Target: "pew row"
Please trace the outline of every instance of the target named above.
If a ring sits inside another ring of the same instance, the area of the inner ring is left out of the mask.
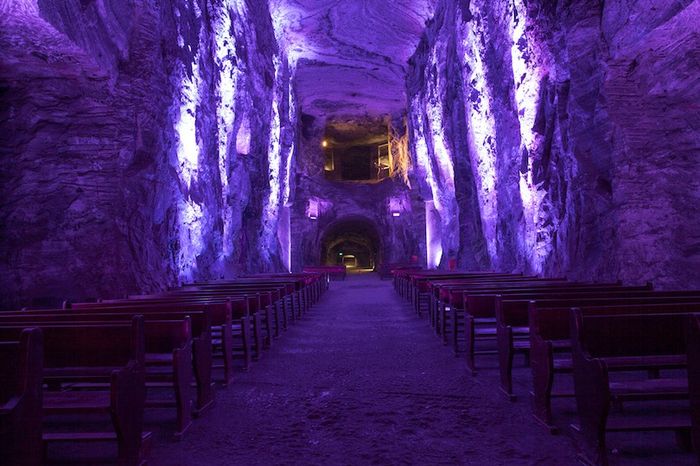
[[[203,367],[195,369],[193,361],[193,343],[191,318],[188,314],[178,319],[169,314],[158,320],[151,315],[146,320],[142,314],[137,317],[143,322],[144,341],[143,356],[144,375],[147,385],[147,398],[145,404],[146,408],[175,408],[176,420],[175,438],[180,439],[191,424],[193,415],[200,412],[195,406],[191,387],[196,371],[198,381],[209,383],[207,378],[210,373],[211,359],[202,363]],[[30,312],[29,315],[9,316],[4,314],[0,316],[0,330],[15,329],[30,326],[58,328],[63,327],[97,328],[125,324],[136,317],[131,312],[111,315],[95,313],[75,315],[57,313],[45,314]],[[51,380],[53,388],[90,389],[106,385],[105,377],[98,375],[93,381],[82,371],[73,380],[69,369],[53,369],[55,377],[45,380]],[[200,386],[196,392],[204,397],[198,401],[203,411],[213,403],[213,392],[210,386],[208,391]],[[173,394],[173,400],[154,395],[160,389],[170,389]],[[72,355],[68,353],[64,362],[70,365]],[[208,341],[200,346],[207,348],[211,346]]]
[[[683,370],[661,377],[628,379],[612,376],[615,370],[658,371],[666,369],[685,368],[687,359],[685,340],[685,327],[688,320],[687,313],[606,315],[586,315],[575,307],[569,314],[576,404],[580,425],[574,427],[581,435],[583,442],[582,460],[587,463],[608,466],[606,432],[665,431],[674,431],[681,447],[687,448],[690,434],[691,420],[687,405],[688,393],[688,379]],[[630,401],[646,403],[659,400],[684,400],[685,410],[638,416],[633,416],[620,409],[612,409],[613,405]]]
[[[514,400],[512,381],[513,360],[516,353],[524,354],[529,362],[530,343],[529,332],[529,307],[534,306],[539,309],[550,308],[562,308],[563,312],[575,306],[589,308],[612,306],[695,303],[700,302],[700,293],[691,291],[673,292],[661,292],[631,287],[620,287],[608,289],[549,293],[524,293],[504,294],[496,296],[496,333],[498,349],[501,390],[509,399]],[[563,342],[559,341],[556,345],[561,346]]]
[[[80,429],[73,419],[68,425],[71,431],[51,432],[44,431],[40,434],[44,444],[52,442],[77,442],[116,441],[118,448],[118,463],[125,465],[135,465],[144,463],[151,435],[143,432],[143,417],[146,394],[145,379],[144,323],[140,316],[136,316],[129,322],[104,324],[40,325],[43,338],[43,369],[41,375],[44,384],[48,387],[42,394],[42,409],[39,417],[81,414],[97,414],[109,419],[113,428],[111,432]],[[17,340],[26,331],[24,327],[1,325],[0,330],[0,342]],[[80,390],[69,389],[77,382],[105,382],[106,389]]]
[[[572,347],[572,335],[570,331],[570,320],[571,308],[538,308],[535,302],[530,305],[530,331],[532,390],[531,395],[534,418],[554,433],[558,431],[552,420],[551,402],[553,397],[571,396],[574,394],[564,391],[554,392],[555,374],[571,374],[573,370]],[[684,303],[672,304],[662,303],[648,304],[614,305],[580,308],[579,312],[585,315],[595,316],[604,315],[619,316],[647,314],[651,315],[687,313],[700,309],[700,303]]]

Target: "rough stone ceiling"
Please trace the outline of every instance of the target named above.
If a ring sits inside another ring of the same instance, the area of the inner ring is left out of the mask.
[[[302,111],[315,116],[336,117],[391,114],[398,116],[406,108],[405,85],[405,72],[408,60],[415,50],[427,20],[432,17],[435,0],[271,0],[271,8],[278,35],[284,36],[290,56],[297,61],[296,85]]]

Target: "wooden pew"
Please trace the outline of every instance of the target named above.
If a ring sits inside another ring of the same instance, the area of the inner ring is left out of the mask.
[[[44,356],[43,382],[49,387],[58,387],[67,383],[108,381],[108,390],[77,391],[73,390],[43,391],[43,416],[74,414],[99,413],[110,417],[114,430],[110,432],[90,432],[74,430],[69,432],[44,432],[42,436],[44,443],[57,442],[87,442],[116,440],[118,447],[118,461],[124,465],[137,465],[144,461],[151,433],[142,433],[144,405],[146,396],[144,363],[145,357],[144,322],[140,316],[136,316],[129,322],[92,325],[60,325],[40,324],[44,342]],[[0,329],[0,341],[16,340],[23,333],[24,327],[2,325]]]
[[[235,351],[239,351],[243,361],[244,368],[249,368],[251,357],[251,326],[249,317],[243,311],[249,304],[242,299],[226,299],[216,300],[194,297],[189,298],[165,296],[139,299],[115,300],[107,300],[97,303],[70,303],[69,308],[79,312],[86,311],[109,312],[113,309],[123,308],[132,310],[128,312],[178,313],[203,312],[207,313],[211,332],[210,336],[212,357],[222,361],[212,365],[212,369],[223,369],[224,375],[222,383],[226,387],[234,378],[233,358]],[[200,342],[207,337],[197,332],[197,320],[193,321],[196,337],[193,343],[193,350],[202,356],[194,355],[195,362],[206,356],[206,348],[200,348]],[[241,339],[239,348],[234,348],[234,337]],[[233,321],[234,308],[238,316],[236,322]],[[235,327],[236,333],[232,333]]]
[[[133,298],[126,302],[141,302],[178,303],[184,306],[195,303],[227,305],[231,315],[231,338],[240,339],[240,346],[234,348],[234,355],[241,355],[243,359],[243,369],[248,370],[253,359],[259,359],[263,353],[264,339],[263,332],[262,317],[259,311],[260,305],[260,295],[248,292],[244,293],[226,292],[209,292],[190,291],[174,293],[170,292],[166,294],[142,296],[137,299]],[[215,338],[220,335],[215,331]]]
[[[473,358],[478,352],[474,351],[474,345],[478,339],[496,339],[497,335],[496,302],[499,295],[512,296],[540,296],[576,293],[599,293],[612,292],[623,287],[618,283],[608,284],[602,283],[598,284],[540,280],[492,284],[482,284],[474,285],[469,289],[451,290],[450,293],[457,296],[451,298],[454,302],[461,296],[463,305],[453,308],[452,330],[453,346],[456,356],[460,350],[459,337],[462,326],[467,353],[467,360],[471,368],[475,370]],[[647,290],[649,288],[645,287],[625,287],[628,292]],[[443,340],[447,341],[447,336],[443,334]]]
[[[194,297],[205,298],[209,297],[237,299],[248,299],[252,296],[257,298],[254,308],[250,308],[249,312],[252,317],[256,312],[260,313],[260,325],[264,325],[264,329],[260,328],[259,332],[265,332],[265,347],[271,346],[273,337],[278,337],[282,328],[286,329],[289,318],[296,318],[295,310],[298,305],[293,297],[295,292],[292,283],[274,283],[262,284],[240,283],[223,283],[188,285],[180,289],[175,289],[163,294],[140,296],[133,296],[132,299],[139,299],[170,296],[175,297],[185,297],[190,298]],[[289,306],[291,310],[291,315],[287,311]]]
[[[669,313],[665,314],[585,315],[575,307],[569,314],[576,401],[581,433],[585,444],[584,459],[600,465],[607,465],[606,432],[653,431],[666,430],[675,431],[679,439],[688,435],[691,426],[690,413],[661,416],[657,415],[636,417],[628,416],[611,410],[612,403],[630,400],[640,401],[688,399],[688,380],[686,375],[628,381],[611,379],[610,372],[617,369],[656,370],[686,366],[685,328],[688,315]]]
[[[18,341],[10,341],[0,342],[0,404],[0,450],[3,461],[10,465],[39,466],[42,461],[42,401],[43,343],[40,328],[30,328],[22,331]]]
[[[233,280],[224,280],[209,282],[189,284],[179,289],[171,290],[171,293],[186,294],[195,293],[202,296],[211,295],[216,296],[261,293],[261,298],[257,308],[262,312],[262,323],[265,327],[265,344],[269,346],[272,340],[272,336],[278,337],[282,328],[286,329],[288,321],[298,319],[310,305],[316,302],[327,287],[327,282],[321,279],[323,275],[316,273],[304,273],[302,274],[268,274],[243,277]],[[271,319],[270,310],[274,313],[274,319]],[[270,297],[266,297],[265,293],[270,293]]]
[[[238,278],[239,281],[250,280],[251,282],[272,281],[275,283],[294,283],[296,291],[300,291],[305,300],[310,304],[314,304],[320,297],[323,292],[329,288],[329,281],[324,273],[316,273],[304,272],[302,273],[285,273],[259,274],[252,276]]]
[[[512,391],[512,374],[513,358],[516,353],[524,353],[529,360],[530,345],[528,311],[530,301],[536,301],[537,307],[559,307],[563,308],[607,306],[662,303],[691,303],[700,301],[700,292],[686,291],[655,291],[642,287],[618,287],[609,289],[573,290],[551,292],[517,293],[498,295],[496,299],[496,327],[501,383],[501,390],[512,400],[516,399]]]
[[[245,277],[240,277],[234,281],[238,284],[259,285],[263,284],[267,285],[276,284],[292,284],[295,289],[294,293],[289,297],[296,302],[299,316],[304,313],[307,309],[319,299],[322,292],[328,288],[328,282],[321,273],[302,273],[300,274],[268,274]]]
[[[487,275],[474,275],[467,278],[440,280],[431,280],[427,281],[427,285],[429,297],[428,302],[428,309],[431,325],[436,328],[439,321],[439,317],[445,306],[457,309],[462,309],[463,301],[462,295],[457,292],[462,288],[467,287],[472,284],[491,284],[513,282],[533,281],[541,279],[536,277],[507,274],[489,274]]]
[[[559,430],[552,422],[551,399],[555,397],[573,395],[566,392],[557,393],[553,391],[555,374],[571,374],[573,367],[571,354],[570,307],[539,307],[538,302],[531,302],[529,312],[530,338],[530,363],[532,375],[532,396],[533,416],[553,433]],[[700,303],[660,303],[589,306],[580,309],[586,315],[619,315],[673,313],[686,313],[700,310]]]
[[[495,300],[498,295],[514,293],[551,292],[576,290],[583,291],[589,291],[606,290],[620,285],[614,284],[595,284],[575,283],[559,281],[540,280],[542,281],[529,281],[474,285],[467,289],[451,290],[450,294],[458,296],[451,298],[453,302],[461,297],[463,301],[461,312],[464,322],[463,331],[466,349],[465,354],[468,368],[472,375],[476,375],[476,356],[482,354],[496,354],[495,344],[493,349],[479,350],[475,347],[478,340],[496,341],[496,319]],[[458,335],[458,328],[457,316],[460,310],[454,309],[455,321],[452,334]],[[459,350],[459,343],[455,335],[454,340],[455,355]]]
[[[463,280],[468,281],[476,279],[488,279],[490,278],[497,279],[504,276],[513,277],[513,274],[505,274],[490,272],[450,272],[448,273],[435,271],[431,273],[421,272],[407,274],[408,286],[408,294],[410,299],[413,303],[415,311],[420,317],[424,308],[423,304],[426,303],[426,306],[430,306],[431,290],[431,282],[451,280]]]
[[[263,340],[260,348],[256,348],[256,359],[261,356],[263,347],[267,348],[271,347],[273,339],[279,336],[281,329],[287,327],[287,316],[284,301],[285,288],[276,285],[256,286],[228,286],[224,285],[210,286],[199,285],[201,286],[189,286],[185,289],[171,291],[160,296],[167,297],[190,299],[194,298],[201,299],[215,299],[219,300],[226,299],[242,299],[248,301],[246,315],[251,316],[256,337],[258,333]]]
[[[174,319],[183,320],[189,318],[192,326],[192,370],[196,383],[197,390],[196,407],[193,413],[197,415],[212,406],[214,399],[214,394],[212,378],[212,357],[211,328],[209,314],[201,311],[194,312],[190,311],[182,312],[171,310],[163,313],[161,308],[154,308],[142,307],[138,309],[126,307],[114,307],[112,308],[95,308],[80,311],[74,310],[35,311],[16,313],[0,313],[0,325],[11,323],[49,322],[54,323],[89,323],[123,321],[137,314],[143,315],[146,322],[146,336],[147,344],[153,338],[158,338],[156,325],[152,321],[168,321]]]
[[[191,387],[194,375],[192,327],[190,315],[182,315],[179,320],[173,315],[164,316],[170,320],[163,320],[150,318],[144,319],[143,314],[137,317],[143,322],[144,334],[145,374],[148,388],[171,388],[174,394],[174,401],[150,396],[146,400],[146,408],[175,408],[177,420],[175,438],[180,439],[191,425],[193,412],[195,412],[194,399]],[[56,315],[31,312],[21,323],[9,323],[8,319],[13,321],[13,316],[3,316],[0,325],[4,328],[30,325],[44,328],[50,325],[52,328],[82,326],[86,328],[113,325],[127,322],[135,316],[129,309],[123,316],[105,316],[96,312],[82,315],[77,321],[55,312]],[[92,385],[94,381],[86,380],[85,374],[81,372],[73,386],[80,387],[87,383]],[[202,399],[202,409],[208,408],[214,399]],[[213,398],[213,394],[198,388],[198,392]],[[57,379],[63,382],[71,378],[62,376]],[[207,368],[203,367],[202,374],[207,376]]]
[[[698,461],[700,464],[700,314],[694,314],[688,318],[686,333],[687,362],[689,389],[690,407],[692,426],[692,444],[698,456]]]

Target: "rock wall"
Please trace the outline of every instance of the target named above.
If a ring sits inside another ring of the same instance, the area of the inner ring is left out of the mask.
[[[80,299],[156,290],[185,280],[213,278],[263,270],[281,270],[277,215],[289,194],[289,174],[293,160],[295,105],[290,86],[292,72],[277,42],[266,2],[249,0],[99,1],[0,0],[0,158],[0,307],[60,298]]]
[[[700,286],[700,218],[698,214],[700,161],[696,155],[700,146],[700,78],[696,72],[700,56],[700,32],[697,24],[700,0],[630,2],[623,0],[547,1],[441,1],[411,62],[408,84],[413,155],[417,163],[412,176],[434,200],[441,219],[442,265],[452,256],[463,267],[514,270],[595,280],[653,281],[659,288]]]

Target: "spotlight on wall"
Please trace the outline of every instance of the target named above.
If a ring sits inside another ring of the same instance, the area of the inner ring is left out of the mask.
[[[324,139],[322,142],[322,146],[323,148],[327,148],[329,145],[328,141]]]
[[[319,214],[319,206],[318,202],[314,199],[310,199],[307,206],[306,213],[308,218],[312,220],[316,220],[318,218]]]
[[[388,211],[392,217],[400,217],[402,212],[405,210],[403,199],[399,197],[391,197],[388,201]]]

